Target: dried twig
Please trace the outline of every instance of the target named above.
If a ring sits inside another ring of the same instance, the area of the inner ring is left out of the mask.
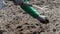
[[[47,9],[45,7],[49,6],[48,5],[43,7],[40,7],[36,5],[32,5],[32,6],[42,10],[45,11]],[[46,11],[47,12],[43,12],[46,13],[50,11]]]

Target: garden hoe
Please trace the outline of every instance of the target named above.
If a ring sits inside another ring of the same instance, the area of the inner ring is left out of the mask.
[[[34,6],[34,5],[30,5],[26,3],[30,0],[22,0],[24,1],[20,0],[12,0],[15,4],[20,5],[21,8],[30,15],[34,18],[35,18],[41,22],[41,23],[45,24],[49,23],[49,21],[46,16],[42,15],[41,16],[37,10],[33,8]],[[0,0],[0,8],[1,10],[4,6],[4,0]],[[36,7],[37,6],[35,6],[35,7]]]

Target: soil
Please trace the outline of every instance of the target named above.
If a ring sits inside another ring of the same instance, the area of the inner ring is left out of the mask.
[[[43,24],[39,21],[28,14],[22,9],[21,8],[18,4],[17,7],[12,1],[6,0],[5,0],[5,4],[6,3],[4,8],[0,10],[0,34],[60,34],[60,0],[30,0],[31,5],[32,4],[36,4],[36,5],[41,7],[48,6],[44,8],[44,10],[39,9],[35,8],[41,15],[44,15],[48,17],[49,19],[49,23],[47,24]]]

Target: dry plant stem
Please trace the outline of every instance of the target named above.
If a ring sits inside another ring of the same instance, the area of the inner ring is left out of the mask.
[[[47,9],[44,8],[48,6],[49,5],[42,7],[40,7],[36,5],[32,5],[32,6],[42,10],[45,11]],[[47,12],[43,12],[46,13],[50,11],[46,11]]]

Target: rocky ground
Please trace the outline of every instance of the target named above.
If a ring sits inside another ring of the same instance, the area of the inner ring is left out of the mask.
[[[35,19],[25,12],[18,6],[14,5],[15,4],[11,1],[5,0],[6,4],[4,8],[0,10],[0,34],[60,34],[60,0],[47,0],[49,1],[45,0],[34,0],[36,1],[32,0],[34,1],[31,0],[30,3],[32,2],[32,4],[35,4],[41,7],[46,6],[48,7],[43,8],[47,10],[44,11],[36,8],[34,9],[38,10],[39,13],[43,15],[48,16],[50,22],[47,24],[43,24],[39,22],[39,21]]]

